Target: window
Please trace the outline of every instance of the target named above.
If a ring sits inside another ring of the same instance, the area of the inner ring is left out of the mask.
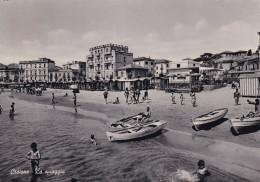
[[[39,64],[39,68],[41,68],[41,64]]]
[[[180,68],[180,64],[177,64],[177,68]]]
[[[153,62],[151,62],[151,65],[153,65]]]
[[[35,64],[35,68],[37,68],[37,64]]]
[[[145,64],[148,65],[148,61],[146,61]]]
[[[166,67],[169,67],[169,64],[167,62]]]
[[[45,67],[46,67],[45,63],[44,66]]]
[[[106,48],[106,52],[108,52],[108,48]]]
[[[195,67],[195,64],[193,64],[193,67]]]

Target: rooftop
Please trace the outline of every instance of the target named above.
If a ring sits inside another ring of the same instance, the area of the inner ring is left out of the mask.
[[[153,61],[154,63],[155,60],[150,58],[144,57],[137,57],[139,58],[134,58],[133,60],[134,62],[146,60]]]
[[[132,69],[141,69],[148,70],[148,69],[138,65],[133,64],[129,64],[125,66],[117,69],[118,70]]]
[[[155,63],[169,63],[171,61],[164,59],[157,59],[156,58]]]

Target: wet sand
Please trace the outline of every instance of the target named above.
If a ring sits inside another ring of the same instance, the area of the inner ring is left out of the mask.
[[[196,94],[197,98],[197,107],[192,108],[189,94],[184,94],[185,101],[185,105],[180,105],[179,94],[175,94],[177,104],[172,104],[170,94],[162,91],[149,90],[149,96],[150,100],[137,104],[126,104],[124,97],[123,92],[109,92],[108,104],[104,103],[103,92],[80,91],[77,98],[80,105],[79,114],[84,110],[93,111],[92,116],[96,113],[100,113],[100,120],[106,123],[128,116],[145,111],[146,106],[150,106],[153,119],[162,119],[168,121],[168,124],[164,134],[154,140],[163,144],[185,152],[189,152],[197,158],[200,157],[207,159],[212,165],[222,169],[227,172],[246,178],[252,181],[257,181],[260,175],[258,170],[259,158],[259,145],[260,137],[258,132],[245,133],[235,137],[230,130],[231,124],[226,120],[209,130],[193,131],[190,119],[218,108],[227,107],[229,110],[225,118],[231,118],[245,113],[249,110],[253,110],[253,106],[246,103],[247,98],[240,99],[241,105],[234,107],[233,91],[230,87],[220,89],[209,92],[203,92]],[[73,96],[71,90],[57,90],[49,89],[40,97],[18,93],[11,93],[16,98],[28,101],[51,106],[51,93],[54,92],[56,100],[58,101],[57,106],[63,106],[74,111],[72,98]],[[118,96],[121,104],[111,104]],[[67,97],[62,97],[66,92],[70,95]],[[241,170],[246,171],[246,174],[241,174]],[[175,140],[178,136],[182,136],[179,140]],[[91,112],[85,114],[91,117]],[[182,137],[187,136],[187,139]],[[228,157],[232,155],[231,159]],[[250,153],[248,157],[246,155]]]

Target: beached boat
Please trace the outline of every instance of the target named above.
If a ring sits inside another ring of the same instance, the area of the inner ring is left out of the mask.
[[[121,119],[110,124],[110,130],[114,130],[114,131],[119,129],[131,127],[135,126],[140,118],[142,117],[143,113],[140,113],[138,114],[124,118]],[[144,118],[142,122],[150,123],[153,120],[150,120],[148,121],[149,118]]]
[[[200,128],[206,125],[211,124],[217,121],[225,116],[228,111],[228,109],[226,108],[221,108],[223,109],[218,109],[208,113],[195,118],[192,118],[192,120],[194,127],[198,130],[202,129]]]
[[[243,117],[238,118],[230,119],[230,122],[235,131],[235,132],[239,133],[241,130],[242,129],[243,129],[251,127],[260,127],[260,117],[259,115],[255,116],[251,116],[253,115],[249,116]]]
[[[161,130],[166,126],[167,122],[162,120],[152,120],[153,122],[146,123],[140,124],[136,126],[124,128],[120,129],[122,130],[112,131],[107,131],[106,134],[108,138],[109,141],[122,141],[135,139],[144,137],[155,133]]]

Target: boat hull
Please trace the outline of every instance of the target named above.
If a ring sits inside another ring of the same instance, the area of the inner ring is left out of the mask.
[[[226,109],[221,109],[210,112],[212,113],[218,111],[219,111],[215,116],[209,117],[202,117],[200,116],[196,118],[193,118],[192,120],[194,127],[198,130],[202,129],[201,128],[206,126],[212,124],[225,116],[228,111],[228,109],[224,108]],[[208,114],[210,114],[209,112]]]
[[[153,134],[161,130],[166,126],[167,122],[165,121],[160,120],[157,122],[152,123],[148,124],[145,124],[141,126],[137,126],[132,128],[127,128],[120,131],[113,132],[111,131],[107,131],[106,134],[109,141],[124,141],[136,139],[145,137]],[[140,128],[142,129],[139,129]]]
[[[235,131],[238,133],[243,129],[251,127],[260,127],[260,117],[255,117],[253,118],[243,118],[237,119],[239,118],[231,119],[230,122]]]

